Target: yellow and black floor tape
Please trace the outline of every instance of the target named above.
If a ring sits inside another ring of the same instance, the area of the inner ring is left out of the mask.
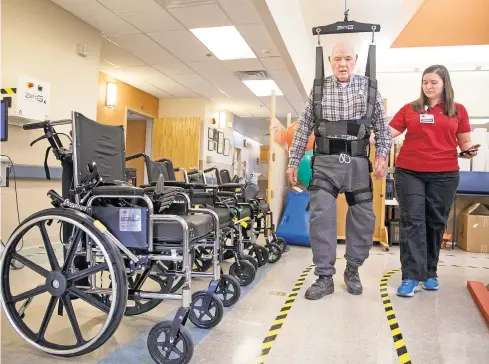
[[[410,364],[412,363],[403,337],[389,296],[387,290],[387,283],[390,277],[394,274],[401,271],[401,269],[394,269],[384,274],[384,275],[380,282],[380,292],[384,307],[385,312],[390,328],[392,336],[400,364]],[[471,268],[474,269],[485,269],[489,270],[489,267],[483,266],[461,265],[440,263],[438,266],[445,267]]]
[[[402,269],[395,269],[386,273],[381,280],[380,285],[380,292],[388,322],[390,326],[392,336],[394,341],[394,345],[396,349],[400,364],[406,364],[411,362],[399,325],[389,296],[387,292],[387,283],[390,277],[397,272],[398,272]]]
[[[279,313],[276,317],[265,338],[263,341],[261,354],[260,355],[255,364],[263,364],[265,361],[282,327],[287,316],[291,309],[293,304],[297,297],[308,274],[314,266],[312,265],[304,270],[301,274],[290,294],[288,296]]]

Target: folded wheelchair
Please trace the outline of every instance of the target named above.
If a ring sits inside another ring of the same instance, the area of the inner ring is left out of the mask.
[[[116,331],[124,315],[138,315],[153,309],[164,300],[179,300],[180,304],[173,321],[163,321],[154,326],[148,335],[148,350],[157,363],[188,363],[193,353],[193,342],[188,330],[184,326],[188,318],[196,327],[207,328],[216,326],[223,318],[223,303],[217,296],[233,282],[232,277],[224,277],[220,274],[218,253],[221,240],[218,215],[213,210],[192,208],[188,196],[182,188],[163,185],[161,178],[151,193],[124,182],[125,166],[124,127],[100,124],[74,111],[71,119],[52,122],[48,121],[24,125],[24,130],[43,129],[45,134],[32,143],[46,138],[50,145],[46,153],[45,167],[49,178],[47,160],[50,150],[62,164],[62,196],[52,190],[47,193],[54,207],[34,213],[23,221],[10,236],[0,260],[0,298],[7,318],[18,334],[31,345],[49,354],[70,357],[87,354],[103,345]],[[20,254],[19,247],[23,240],[39,237],[48,260],[45,264]],[[195,251],[198,247],[212,248],[212,263],[215,268],[212,273],[194,273],[192,268]],[[12,284],[14,276],[11,264],[14,259],[38,274],[21,285]],[[212,279],[207,290],[192,293],[191,280],[196,276]],[[172,214],[170,209],[178,197],[184,201],[182,214]],[[55,125],[72,124],[71,138],[67,134],[55,132]],[[46,311],[39,323],[30,312],[42,306]],[[67,317],[68,329],[58,330],[62,316]],[[64,148],[60,136],[70,138],[71,148]],[[64,256],[60,260],[56,254],[58,241]],[[88,319],[88,323],[81,324],[80,319]],[[79,311],[81,305],[85,305],[85,310]]]
[[[147,172],[147,178],[151,187],[142,185],[147,190],[151,190],[158,183],[157,179],[162,177],[166,186],[177,186],[185,189],[189,197],[191,205],[198,210],[204,207],[215,212],[219,220],[220,238],[220,244],[217,254],[221,263],[224,254],[228,254],[235,259],[229,269],[229,276],[223,274],[221,267],[221,276],[234,277],[241,286],[247,286],[254,281],[259,263],[251,256],[243,254],[243,230],[253,221],[252,208],[251,204],[243,202],[240,203],[233,192],[224,191],[217,186],[207,186],[199,182],[190,181],[187,171],[180,167],[175,168],[171,160],[165,158],[154,161],[147,155],[141,153],[128,158],[144,158]],[[194,272],[206,272],[213,264],[212,257],[216,254],[215,247],[210,244],[206,246],[199,246],[194,251]],[[175,172],[183,172],[183,181],[178,181]],[[170,209],[174,214],[179,209],[179,205],[175,203]],[[226,297],[220,297],[226,304]],[[231,294],[223,289],[223,293]]]
[[[265,241],[265,246],[258,244],[257,240],[261,232],[275,232],[267,226],[267,217],[271,217],[271,212],[267,203],[262,199],[258,198],[259,189],[257,185],[250,183],[238,183],[231,181],[228,170],[219,170],[216,166],[203,171],[193,170],[188,173],[190,180],[195,181],[199,181],[207,186],[212,185],[208,182],[213,181],[220,188],[224,191],[235,194],[237,200],[241,203],[245,203],[250,207],[253,218],[243,231],[244,240],[243,238],[244,249],[248,255],[255,259],[260,267],[268,263],[275,263],[279,261],[283,252],[282,247],[274,242],[267,235]],[[229,253],[223,257],[229,259]]]

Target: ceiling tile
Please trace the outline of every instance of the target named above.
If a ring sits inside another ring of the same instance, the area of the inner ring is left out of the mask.
[[[226,15],[217,4],[208,4],[210,5],[193,6],[169,9],[168,11],[185,26],[189,29],[211,27],[226,26],[233,25],[232,23]]]
[[[189,30],[180,30],[178,31],[170,31],[164,32],[148,33],[149,36],[166,49],[186,63],[196,61],[206,61],[210,59],[205,55],[212,54]],[[215,61],[215,57],[210,57]]]
[[[140,33],[141,32],[121,18],[115,14],[110,14],[106,15],[98,15],[94,17],[85,18],[81,19],[94,27],[102,31],[103,34],[109,37],[116,37],[120,36]]]
[[[124,14],[138,12],[149,12],[156,11],[162,8],[153,0],[97,0],[97,1],[116,13],[119,14]]]
[[[231,21],[236,25],[254,24],[258,24],[262,22],[261,18],[256,8],[251,0],[219,0],[219,3]]]
[[[122,19],[123,18],[143,32],[159,32],[171,30],[176,30],[185,29],[181,24],[172,17],[169,13],[161,8],[151,12],[139,12],[126,14],[122,15]]]
[[[218,98],[223,97],[223,94],[214,86],[197,74],[193,73],[194,74],[188,74],[172,76],[176,81],[180,83],[197,93],[203,96],[210,98]]]
[[[154,64],[153,67],[165,74],[169,76],[183,74],[193,73],[193,72],[188,66],[183,63],[179,62],[174,63]]]
[[[130,52],[134,53],[141,52],[150,52],[157,48],[161,48],[154,41],[144,34],[140,34],[128,35],[116,37],[109,38],[114,41],[116,44]]]
[[[286,70],[282,69],[283,70],[268,70],[268,73],[273,79],[278,80],[291,79],[290,73]]]
[[[145,82],[138,83],[140,84],[135,85],[135,87],[156,97],[160,98],[168,98],[172,96],[162,90],[152,85]]]
[[[132,55],[126,52],[122,51],[121,53],[115,54],[101,54],[101,60],[103,60],[112,64],[116,67],[136,66],[140,65],[144,65],[144,62]]]
[[[125,52],[122,48],[115,44],[111,41],[106,38],[102,38],[101,47],[101,55],[118,54]]]
[[[262,59],[261,60],[261,61],[267,70],[283,70],[287,69],[286,65],[281,57],[266,57]]]
[[[92,18],[98,16],[105,16],[110,15],[113,13],[94,0],[50,0],[80,18]]]
[[[264,25],[260,24],[253,24],[251,25],[245,25],[237,26],[238,30],[253,50],[258,57],[262,58],[275,57],[281,56],[277,49],[267,31]]]
[[[263,64],[257,59],[240,59],[236,60],[229,60],[223,61],[224,66],[228,69],[233,72],[242,71],[248,71],[263,70],[264,68]]]
[[[165,50],[155,43],[154,49],[141,52],[135,52],[134,55],[150,65],[159,64],[167,62],[178,62],[178,59]]]
[[[217,0],[154,0],[158,3],[163,7],[166,8],[177,8],[184,7],[201,5],[208,4],[212,4],[216,3]]]
[[[232,98],[241,97],[247,97],[252,95],[251,91],[240,81],[234,76],[232,72],[225,68],[222,62],[214,62],[194,62],[187,64],[199,74],[220,89],[230,97]]]

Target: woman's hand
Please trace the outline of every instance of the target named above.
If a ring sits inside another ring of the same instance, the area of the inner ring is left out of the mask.
[[[461,147],[461,151],[463,152],[469,150],[476,149],[480,147],[480,144],[471,145],[469,143],[467,147],[465,145],[463,149]],[[472,152],[463,154],[464,155],[460,156],[461,158],[470,159],[477,155],[477,152],[475,151]]]

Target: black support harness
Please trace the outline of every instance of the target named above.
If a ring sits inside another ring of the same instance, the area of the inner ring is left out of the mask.
[[[376,24],[360,23],[353,21],[348,21],[348,10],[346,10],[344,21],[320,27],[313,28],[313,34],[318,35],[318,45],[316,49],[316,63],[315,78],[313,88],[313,105],[315,142],[314,155],[319,154],[329,155],[336,154],[351,156],[364,156],[368,159],[369,167],[369,172],[372,172],[372,167],[366,150],[369,145],[371,122],[375,108],[377,91],[376,68],[376,53],[374,41],[374,33],[380,31],[380,25]],[[324,89],[324,68],[323,49],[319,41],[320,35],[326,34],[359,33],[372,32],[372,41],[369,48],[365,75],[368,77],[367,109],[365,114],[360,120],[349,120],[333,121],[324,119],[322,102]],[[345,192],[345,196],[349,206],[373,200],[372,192],[373,186],[370,178],[370,187],[350,192]],[[340,191],[330,182],[324,181],[313,177],[309,186],[325,190],[336,198]],[[346,135],[358,138],[351,140],[327,137],[327,135]],[[323,122],[326,135],[322,135],[320,128]]]

